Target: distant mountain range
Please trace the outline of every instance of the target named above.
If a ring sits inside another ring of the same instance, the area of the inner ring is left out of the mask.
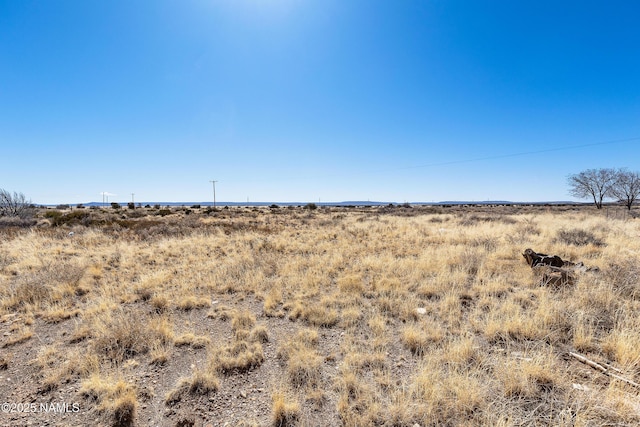
[[[569,201],[524,202],[517,202],[501,200],[490,200],[486,201],[451,201],[429,202],[405,202],[401,203],[395,202],[367,201],[316,202],[216,202],[216,207],[231,206],[229,207],[246,206],[255,207],[276,205],[279,206],[304,206],[308,204],[313,203],[318,206],[333,206],[337,207],[356,206],[381,206],[392,205],[401,206],[405,204],[414,205],[430,205],[434,206],[445,205],[547,205],[582,204],[577,202]],[[146,206],[147,205],[153,206],[157,205],[164,206],[191,206],[195,205],[206,206],[213,206],[213,202],[136,202],[136,205]],[[98,206],[110,206],[110,203],[92,202],[81,204],[87,207]],[[122,205],[126,206],[126,203],[117,202]]]

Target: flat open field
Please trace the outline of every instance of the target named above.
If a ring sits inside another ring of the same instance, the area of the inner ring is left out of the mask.
[[[497,207],[321,208],[140,209],[80,209],[39,212],[38,225],[31,228],[0,227],[0,396],[4,402],[0,425],[119,426],[373,426],[619,426],[640,424],[640,222],[618,207],[600,211],[591,208]],[[591,270],[572,273],[570,283],[548,283],[526,263],[521,253],[528,248],[584,264]],[[570,353],[576,353],[599,365],[582,363]]]

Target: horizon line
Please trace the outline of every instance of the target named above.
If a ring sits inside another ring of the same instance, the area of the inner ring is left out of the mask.
[[[446,200],[434,202],[420,201],[402,201],[404,202],[390,201],[354,200],[347,200],[345,201],[330,201],[326,202],[318,201],[266,201],[244,202],[235,202],[227,201],[215,202],[216,207],[231,206],[267,206],[272,205],[295,206],[301,206],[312,204],[323,206],[346,206],[355,205],[359,206],[376,205],[382,206],[389,205],[423,205],[472,204],[509,204],[513,205],[536,204],[571,204],[575,205],[590,204],[594,202],[588,202],[568,200],[519,201],[501,200]],[[214,202],[209,201],[203,202],[192,202],[180,201],[176,202],[158,201],[144,201],[140,202],[134,202],[136,206],[154,205],[167,206],[192,206],[196,205],[205,206],[214,206]],[[93,202],[69,203],[45,203],[47,204],[32,203],[37,206],[44,206],[48,207],[55,206],[87,206],[110,207],[112,203],[116,203],[121,206],[127,206],[130,202]],[[607,204],[616,204],[619,202],[608,202]]]

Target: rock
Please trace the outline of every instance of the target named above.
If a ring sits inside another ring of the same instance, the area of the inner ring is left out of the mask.
[[[416,308],[416,313],[419,315],[425,315],[427,312],[426,308],[422,307],[418,307],[420,308]]]
[[[528,263],[530,267],[534,267],[538,265],[548,265],[556,267],[562,267],[565,263],[559,256],[555,255],[551,256],[541,253],[537,253],[531,249],[527,248],[522,255]]]

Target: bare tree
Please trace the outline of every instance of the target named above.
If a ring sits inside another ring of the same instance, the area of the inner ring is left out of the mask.
[[[636,172],[631,172],[624,170],[620,170],[617,174],[617,178],[614,184],[611,188],[611,195],[624,203],[629,210],[631,210],[633,204],[640,194],[640,174]]]
[[[30,200],[28,200],[23,193],[18,193],[14,191],[13,193],[3,189],[0,189],[0,216],[16,217],[24,219],[32,217],[34,212],[33,206]]]
[[[569,175],[568,180],[570,188],[570,194],[576,197],[585,199],[592,198],[597,208],[601,210],[603,200],[612,196],[611,191],[617,179],[618,173],[615,169],[604,168],[600,169],[589,169],[576,174]]]

